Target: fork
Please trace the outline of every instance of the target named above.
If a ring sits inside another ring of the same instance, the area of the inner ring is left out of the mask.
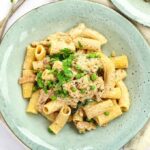
[[[9,11],[5,18],[0,22],[0,42],[1,44],[3,34],[6,26],[9,19],[16,11],[26,0],[18,0],[17,2],[12,4],[12,6]]]

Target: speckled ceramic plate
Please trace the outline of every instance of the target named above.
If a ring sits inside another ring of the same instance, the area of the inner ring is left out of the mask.
[[[150,86],[150,49],[145,41],[137,29],[133,25],[120,15],[114,11],[102,5],[87,1],[79,0],[67,0],[49,4],[48,4],[33,10],[22,17],[11,27],[4,37],[0,47],[0,109],[7,123],[16,136],[28,146],[34,150],[38,149],[39,150],[117,150],[132,138],[143,126],[150,116],[150,96],[149,92]],[[108,39],[108,44],[104,45],[103,51],[109,54],[113,49],[119,54],[125,53],[129,58],[129,63],[128,76],[126,83],[129,89],[131,97],[131,109],[121,117],[112,122],[107,126],[103,128],[97,128],[96,130],[80,135],[72,125],[66,125],[64,129],[56,136],[47,132],[47,129],[49,122],[39,115],[37,116],[26,114],[25,111],[27,105],[27,101],[22,98],[21,89],[18,83],[18,79],[20,76],[25,53],[25,46],[33,41],[40,40],[52,33],[59,31],[65,31],[81,22],[83,22],[88,26],[104,34]]]
[[[146,26],[149,26],[150,28],[150,2],[146,2],[143,0],[122,0],[124,1],[120,0],[111,0],[113,3],[119,10],[132,19]]]

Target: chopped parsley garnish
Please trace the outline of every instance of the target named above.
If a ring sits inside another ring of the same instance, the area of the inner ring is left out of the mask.
[[[53,101],[57,100],[57,97],[54,95],[49,98]]]
[[[37,74],[37,78],[42,78],[42,72],[38,72]]]
[[[72,70],[71,72],[72,62],[75,57],[74,58],[74,53],[69,49],[67,48],[63,48],[65,49],[61,49],[60,52],[60,53],[52,55],[51,57],[50,55],[50,59],[51,63],[53,59],[53,61],[57,60],[61,61],[63,65],[63,70],[60,71],[56,70],[53,72],[52,72],[56,77],[57,78],[56,82],[55,82],[57,86],[60,86],[67,82],[68,82],[72,79],[73,75],[73,74]]]
[[[54,85],[54,83],[52,81],[48,80],[49,81],[45,81],[47,82],[45,83],[49,89],[53,87]]]
[[[68,69],[64,69],[64,73],[66,77],[71,78],[73,77],[73,75],[72,71]]]
[[[42,72],[38,72],[37,75],[37,83],[38,87],[43,89],[44,87],[44,81],[42,79]]]
[[[94,99],[86,99],[84,103],[84,105],[88,105],[90,103],[94,101]]]
[[[35,85],[32,90],[32,92],[35,92],[39,89],[37,85]]]
[[[55,95],[59,97],[67,97],[69,95],[68,91],[64,89],[61,87],[61,89],[55,91]]]
[[[66,48],[63,49],[62,50],[61,48],[60,53],[52,55],[50,58],[50,60],[54,59],[52,60],[58,60],[62,61],[68,58],[69,57],[71,56],[69,55],[73,55],[73,53],[70,49]]]
[[[75,78],[78,79],[79,79],[85,75],[85,73],[79,73],[77,74],[76,74]]]
[[[90,85],[90,90],[95,90],[96,88],[95,84],[94,86],[93,84],[91,87]]]
[[[87,99],[83,102],[78,102],[77,107],[77,109],[83,106],[87,105],[95,100],[91,99]]]
[[[84,70],[80,67],[82,66],[77,65],[76,64],[75,69],[79,71],[83,71]]]
[[[38,72],[37,75],[37,86],[38,88],[42,88],[46,94],[47,93],[48,93],[47,85],[45,83],[43,79],[42,81],[42,72]]]
[[[63,70],[57,73],[58,84],[57,82],[58,85],[63,85],[65,83],[70,81],[73,75],[72,71],[70,70],[64,69],[66,70]]]
[[[47,66],[46,64],[46,69],[50,70],[51,68],[52,67],[48,64]]]
[[[54,62],[59,60],[59,58],[57,57],[51,58],[50,56],[50,62]]]
[[[82,94],[83,94],[87,91],[85,89],[81,89],[80,92]]]
[[[43,89],[46,94],[48,93],[48,90],[46,85],[44,85]]]
[[[53,131],[49,128],[48,127],[48,132],[51,133],[53,133]]]
[[[87,117],[86,121],[89,122],[94,123],[94,119],[88,119]]]
[[[72,65],[72,62],[74,58],[74,55],[72,53],[69,57],[63,60],[63,66],[64,68],[69,67],[73,66]]]
[[[96,73],[93,73],[90,77],[91,80],[94,81],[96,80],[98,76],[97,77]]]
[[[87,55],[87,58],[100,58],[100,55],[96,53],[91,53]]]
[[[104,111],[104,114],[105,116],[109,116],[110,113],[106,111],[105,113]]]
[[[83,47],[80,41],[78,41],[78,45],[81,50]]]
[[[71,89],[72,92],[76,92],[77,90],[77,88],[73,87]]]

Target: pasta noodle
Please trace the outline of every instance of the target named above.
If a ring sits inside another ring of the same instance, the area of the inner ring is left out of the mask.
[[[94,30],[87,28],[85,28],[81,34],[82,37],[93,39],[100,41],[100,45],[102,45],[106,43],[107,43],[107,39],[101,34]]]
[[[37,47],[35,49],[35,56],[36,60],[38,60],[39,61],[44,59],[46,55],[46,51],[44,47],[41,45],[37,45]]]
[[[110,110],[113,105],[113,104],[111,100],[106,100],[108,101],[101,102],[94,105],[88,107],[88,104],[85,108],[84,106],[84,110],[88,118],[89,119],[93,118],[97,116],[102,113],[104,113],[104,112],[109,110],[109,108]]]
[[[107,99],[120,99],[121,97],[121,89],[117,87],[112,89],[108,92],[104,92],[102,96],[102,98]]]
[[[115,71],[115,77],[116,83],[120,81],[120,80],[124,80],[125,79],[127,75],[126,71],[122,69],[119,69]]]
[[[52,101],[44,105],[43,110],[44,113],[46,114],[50,114],[56,111],[59,111],[64,105],[64,103],[60,101]]]
[[[97,31],[87,27],[84,23],[80,23],[79,25],[71,29],[67,32],[58,32],[50,35],[41,41],[33,42],[27,48],[26,54],[23,66],[23,74],[19,79],[19,83],[22,87],[23,97],[30,100],[26,109],[26,113],[40,114],[48,120],[51,123],[48,128],[48,131],[57,134],[61,131],[66,124],[72,122],[78,131],[82,133],[96,129],[96,125],[104,126],[116,118],[122,115],[124,112],[129,110],[130,104],[129,92],[123,80],[127,77],[128,57],[124,54],[118,57],[114,51],[109,58],[103,51],[102,46],[107,43],[106,37]]]
[[[60,52],[61,49],[67,48],[71,50],[71,51],[75,51],[75,46],[71,38],[68,34],[60,33],[59,34],[53,35],[51,38],[51,46],[49,52],[50,55],[56,54]]]
[[[110,114],[108,115],[106,115],[103,113],[97,116],[95,119],[99,126],[104,126],[109,122],[112,120],[113,120],[123,114],[122,113],[122,112],[119,106],[118,105],[114,105],[109,111],[106,111]]]
[[[39,96],[39,90],[35,92],[34,92],[31,97],[26,111],[29,113],[37,114],[38,112],[37,107],[37,103]]]
[[[81,35],[81,34],[85,28],[85,25],[82,23],[80,24],[76,27],[70,30],[69,33],[69,34],[73,39]]]
[[[130,104],[130,102],[128,90],[126,86],[123,81],[119,81],[117,84],[117,85],[121,90],[121,94],[122,92],[121,98],[119,100],[119,105],[123,112],[124,111],[128,111]]]
[[[115,67],[111,60],[105,55],[103,54],[101,54],[101,60],[103,65],[104,71],[104,77],[105,87],[105,91],[103,92],[107,92],[106,93],[110,91],[110,90],[114,88],[115,84]]]
[[[99,51],[100,49],[101,44],[100,41],[92,39],[85,38],[81,37],[78,37],[74,39],[75,47],[80,49],[84,49],[94,51]]]
[[[52,113],[48,115],[47,115],[43,113],[41,113],[45,118],[51,122],[54,122],[58,114],[58,112],[53,112],[55,113]]]
[[[26,52],[25,60],[23,65],[23,69],[27,70],[31,70],[32,68],[32,63],[35,59],[34,53],[35,51],[35,49],[30,46],[28,46]]]
[[[53,132],[53,133],[57,134],[64,126],[66,124],[71,113],[71,111],[70,107],[66,106],[63,106],[60,111],[56,119],[49,127]]]
[[[34,83],[30,82],[28,83],[26,83],[22,84],[22,90],[24,99],[25,98],[30,98],[32,94],[32,90],[34,85]],[[31,70],[23,70],[23,76],[26,76],[33,75],[33,71]]]
[[[115,68],[120,69],[128,68],[128,59],[126,55],[124,55],[120,56],[112,57],[111,59],[113,62],[115,66]]]

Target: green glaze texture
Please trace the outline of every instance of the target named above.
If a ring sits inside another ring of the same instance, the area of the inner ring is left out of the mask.
[[[9,127],[20,140],[29,147],[34,150],[117,150],[132,138],[144,125],[150,116],[150,96],[149,92],[150,86],[150,49],[138,30],[128,21],[116,12],[102,5],[87,1],[81,0],[67,0],[45,5],[31,11],[16,21],[6,33],[0,46],[0,103],[0,110]],[[66,31],[81,22],[84,22],[87,26],[100,32],[106,36],[108,40],[107,44],[103,46],[103,50],[107,55],[114,49],[118,55],[125,54],[129,57],[129,63],[128,76],[125,82],[128,86],[131,99],[131,109],[121,117],[115,120],[105,127],[94,130],[85,134],[78,134],[78,133],[73,125],[66,125],[64,129],[56,136],[48,132],[47,129],[49,122],[40,115],[35,116],[26,113],[25,110],[28,102],[22,98],[21,88],[18,83],[18,79],[21,74],[22,66],[25,54],[25,46],[34,41],[41,40],[50,34],[60,31]]]
[[[149,26],[150,28],[150,2],[146,2],[143,0],[127,0],[121,1],[123,0],[111,0],[116,7],[123,13],[132,19],[146,26]]]

